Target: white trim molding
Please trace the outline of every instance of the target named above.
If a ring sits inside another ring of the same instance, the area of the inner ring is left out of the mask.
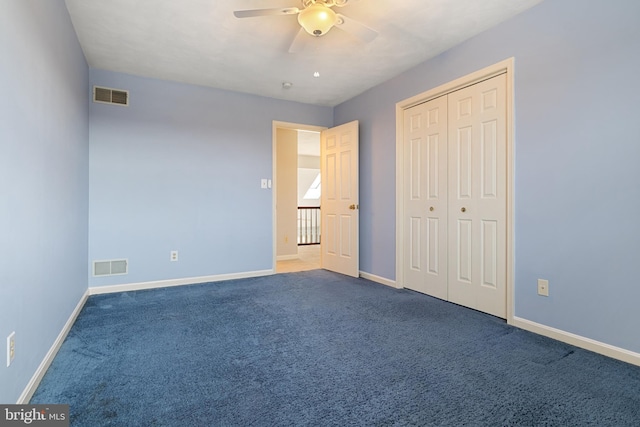
[[[368,273],[361,271],[360,270],[359,275],[360,277],[365,279],[397,289],[398,287],[395,281]]]
[[[635,365],[640,366],[640,353],[633,352],[625,349],[604,343],[551,327],[518,317],[514,317],[510,324],[521,329],[541,335],[600,354]]]
[[[87,289],[76,306],[68,319],[51,347],[38,367],[34,374],[18,399],[17,404],[28,404],[31,398],[35,392],[46,372],[53,361],[61,346],[78,316],[85,304],[89,295],[89,290]]]
[[[506,249],[506,321],[511,324],[514,314],[513,310],[514,304],[514,244],[515,240],[514,229],[514,173],[513,169],[515,140],[514,129],[514,58],[509,58],[485,68],[399,102],[396,105],[396,283],[396,287],[400,288],[404,287],[403,267],[404,263],[403,227],[404,209],[403,199],[404,191],[403,163],[404,157],[404,125],[403,118],[404,110],[482,81],[506,73],[506,95],[507,99],[506,112],[507,178]]]
[[[185,278],[154,281],[115,285],[89,287],[89,295],[94,295],[123,292],[152,289],[205,283],[247,278],[266,276],[275,274],[273,270],[262,270],[258,271],[217,275]]]
[[[295,255],[285,255],[277,256],[277,261],[285,261],[296,260],[300,259],[300,258],[298,254],[293,254]]]

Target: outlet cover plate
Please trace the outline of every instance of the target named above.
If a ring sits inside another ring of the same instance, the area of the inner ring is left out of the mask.
[[[547,280],[542,279],[538,279],[537,283],[538,289],[538,295],[549,297],[549,281]]]
[[[9,367],[14,359],[15,357],[15,332],[14,330],[7,338],[7,367]]]

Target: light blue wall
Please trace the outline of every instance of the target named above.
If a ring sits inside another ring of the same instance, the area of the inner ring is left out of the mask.
[[[15,403],[58,335],[87,288],[88,194],[88,69],[74,32],[63,0],[2,0],[0,4],[0,51],[3,59],[0,70],[0,258],[0,403]],[[6,338],[12,330],[16,332],[16,357],[11,367],[6,368]]]
[[[359,118],[361,125],[361,269],[392,280],[395,276],[395,103],[509,57],[515,57],[516,160],[515,165],[515,312],[516,316],[640,353],[640,311],[637,306],[640,299],[637,265],[640,258],[640,228],[637,221],[640,208],[640,103],[640,24],[640,3],[635,0],[590,0],[548,0],[526,12],[335,108],[335,125]],[[536,296],[536,278],[549,278],[551,296],[547,298]]]
[[[267,270],[272,268],[272,192],[260,188],[260,178],[272,178],[272,120],[323,126],[332,126],[332,109],[283,101],[184,84],[162,81],[91,69],[91,84],[130,91],[130,107],[90,103],[90,227],[89,261],[120,258],[129,259],[129,275],[89,278],[90,287]],[[179,262],[170,262],[170,250],[179,250]]]

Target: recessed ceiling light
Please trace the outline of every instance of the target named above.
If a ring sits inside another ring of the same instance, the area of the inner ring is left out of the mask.
[[[317,71],[315,72],[314,72],[313,76],[317,78],[320,77],[320,73]]]
[[[289,89],[294,85],[290,82],[283,82],[282,84],[282,88],[285,89]]]

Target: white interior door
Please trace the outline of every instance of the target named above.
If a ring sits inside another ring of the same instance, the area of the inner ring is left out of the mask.
[[[343,125],[323,131],[321,135],[321,216],[321,267],[325,269],[355,277],[359,276],[359,146],[358,120]]]
[[[404,202],[405,225],[404,229],[405,253],[404,277],[406,286],[411,289],[447,300],[447,129],[447,96],[442,97],[414,106],[404,112]]]
[[[504,318],[506,317],[506,162],[506,76],[503,74],[449,94],[449,175],[449,301]]]

